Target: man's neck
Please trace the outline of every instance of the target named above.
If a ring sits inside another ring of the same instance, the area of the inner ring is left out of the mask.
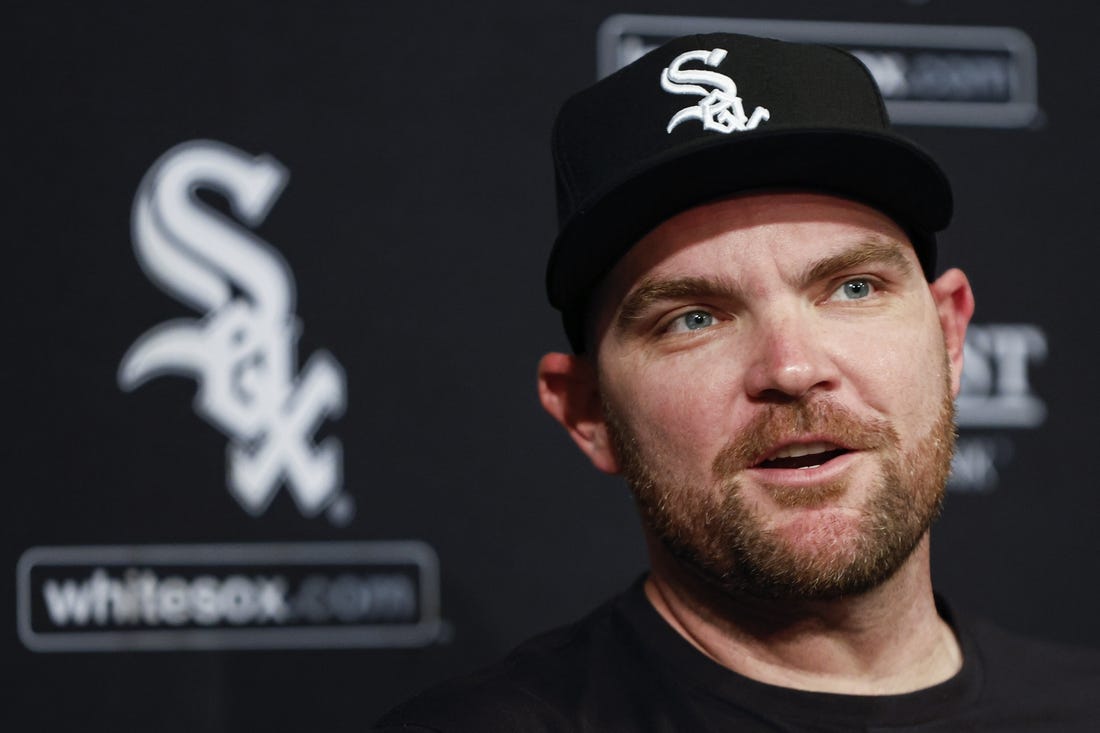
[[[900,570],[881,586],[859,596],[823,601],[764,601],[719,594],[690,577],[669,558],[651,551],[654,566],[645,586],[646,595],[661,616],[686,640],[717,663],[757,681],[797,689],[846,694],[877,695],[906,693],[934,685],[952,677],[961,667],[962,655],[953,632],[936,611],[930,579],[927,535]]]

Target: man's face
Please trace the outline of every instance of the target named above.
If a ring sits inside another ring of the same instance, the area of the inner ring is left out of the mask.
[[[884,581],[909,557],[938,511],[953,449],[952,401],[961,367],[961,332],[956,328],[957,304],[939,282],[930,288],[904,233],[886,216],[860,204],[824,195],[787,193],[742,196],[688,210],[650,233],[617,264],[598,294],[595,326],[597,374],[612,461],[631,483],[649,531],[673,557],[722,590],[767,598],[827,598],[861,592]],[[945,328],[958,343],[950,360],[945,347]]]

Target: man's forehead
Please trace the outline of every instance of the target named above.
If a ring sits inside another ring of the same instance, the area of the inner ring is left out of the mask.
[[[876,244],[880,254],[883,248],[894,248],[919,271],[919,262],[905,231],[886,214],[856,201],[826,194],[807,192],[769,192],[737,195],[691,208],[665,221],[632,246],[605,277],[593,295],[593,316],[620,302],[644,283],[687,275],[736,281],[745,262],[765,250],[782,265],[799,271],[841,251],[864,244]],[[692,272],[681,271],[689,262]]]

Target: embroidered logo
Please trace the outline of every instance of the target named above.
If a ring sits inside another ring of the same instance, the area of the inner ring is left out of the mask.
[[[333,436],[314,446],[312,435],[324,418],[341,414],[345,405],[345,379],[342,367],[326,350],[315,352],[301,371],[297,373],[297,341],[302,327],[294,314],[295,288],[293,275],[278,251],[247,228],[260,225],[288,179],[287,170],[269,155],[253,156],[215,141],[193,141],[169,150],[147,173],[135,197],[132,213],[132,232],[137,259],[151,280],[178,300],[205,315],[198,319],[183,318],[160,324],[138,338],[123,359],[118,372],[119,386],[127,392],[160,375],[176,374],[197,380],[194,411],[228,437],[227,468],[229,491],[245,510],[256,516],[268,506],[280,486],[285,485],[303,515],[312,516],[342,497],[342,447]],[[212,209],[195,196],[200,188],[224,195],[234,213],[247,227]]]
[[[757,106],[750,117],[746,115],[734,81],[724,74],[703,69],[682,69],[684,64],[693,60],[715,69],[727,55],[727,50],[717,48],[710,51],[702,50],[691,51],[679,55],[669,66],[662,70],[661,85],[664,90],[674,94],[697,94],[703,97],[696,104],[679,110],[670,120],[666,129],[669,133],[682,122],[692,119],[701,120],[704,129],[727,134],[736,131],[752,130],[770,118],[770,112],[765,108]]]

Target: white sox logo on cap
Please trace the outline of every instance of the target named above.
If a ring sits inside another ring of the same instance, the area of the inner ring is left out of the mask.
[[[752,130],[771,117],[768,109],[757,106],[750,117],[745,114],[741,98],[737,94],[737,87],[732,79],[724,74],[703,69],[682,69],[683,64],[690,61],[698,61],[713,68],[718,66],[727,55],[726,49],[716,48],[712,50],[697,50],[683,53],[676,57],[670,65],[661,71],[661,87],[672,94],[697,94],[704,97],[694,105],[681,109],[671,118],[666,129],[669,133],[682,122],[691,119],[701,120],[704,130],[712,130],[726,134],[736,131]],[[702,85],[707,85],[714,88],[709,89]]]

